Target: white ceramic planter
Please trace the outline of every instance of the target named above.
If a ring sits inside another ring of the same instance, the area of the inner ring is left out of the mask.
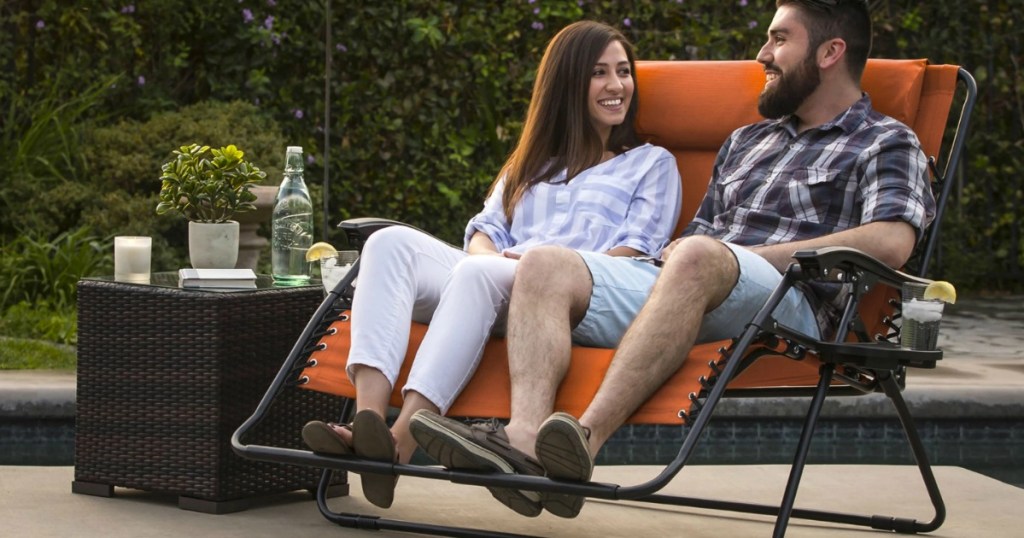
[[[239,223],[235,221],[230,221],[223,223],[205,223],[189,221],[189,256],[193,268],[234,268],[238,259],[239,247]]]

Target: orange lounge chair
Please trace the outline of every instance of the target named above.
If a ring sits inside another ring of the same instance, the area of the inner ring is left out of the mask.
[[[323,516],[343,526],[450,535],[496,534],[487,531],[454,528],[332,512],[324,502],[334,471],[370,471],[387,474],[406,474],[461,483],[580,494],[602,499],[623,499],[776,515],[775,536],[783,536],[790,517],[857,525],[903,532],[928,532],[941,526],[946,510],[902,393],[907,367],[933,368],[942,351],[910,351],[899,348],[898,297],[901,283],[919,278],[891,269],[852,249],[833,248],[799,253],[781,285],[743,333],[733,340],[695,346],[680,369],[629,419],[629,423],[689,425],[678,455],[657,478],[638,485],[554,482],[544,478],[451,471],[439,468],[326,457],[302,449],[244,444],[247,433],[256,427],[277,395],[296,386],[352,399],[356,395],[344,372],[348,352],[350,284],[358,272],[358,263],[328,296],[307,327],[253,416],[234,433],[233,447],[242,457],[325,468],[318,499]],[[825,395],[864,394],[883,391],[894,403],[936,512],[929,522],[886,516],[865,516],[794,508],[793,504],[815,426]],[[754,61],[692,62],[647,61],[637,63],[640,108],[636,126],[643,137],[674,152],[684,184],[682,216],[694,215],[704,193],[718,149],[733,129],[759,120],[755,103],[764,83],[763,68]],[[657,493],[682,469],[721,397],[780,396],[810,397],[811,402],[787,487],[779,507],[661,495]],[[948,175],[957,168],[977,90],[971,75],[958,66],[928,65],[925,60],[874,60],[869,60],[862,83],[877,109],[913,127],[932,162],[933,186],[939,204],[937,217],[910,262],[916,275],[923,276],[936,249],[939,224],[952,183]],[[815,341],[776,324],[770,312],[793,283],[807,279],[823,279],[851,284],[841,329],[833,341]],[[478,370],[449,412],[452,417],[509,417],[509,383],[505,342],[494,338],[487,346]],[[571,366],[557,396],[556,408],[579,416],[593,397],[612,359],[613,350],[574,347]],[[378,228],[399,223],[378,219],[357,219],[340,224],[356,247]],[[963,87],[963,100],[940,168],[936,165],[958,85]],[[402,387],[427,326],[414,323],[406,361],[396,387]],[[345,400],[342,420],[351,412],[351,400]],[[390,403],[401,406],[401,396],[397,388]]]

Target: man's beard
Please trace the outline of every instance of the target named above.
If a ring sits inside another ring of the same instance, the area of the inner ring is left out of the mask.
[[[765,89],[759,96],[758,105],[758,111],[764,118],[775,119],[795,113],[804,100],[814,92],[820,84],[820,74],[815,61],[814,54],[809,54],[799,66],[795,72],[780,74],[774,87]]]

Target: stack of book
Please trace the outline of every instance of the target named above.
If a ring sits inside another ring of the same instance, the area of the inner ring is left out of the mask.
[[[256,275],[252,269],[203,269],[181,268],[179,272],[179,287],[190,289],[215,290],[225,291],[256,288]]]

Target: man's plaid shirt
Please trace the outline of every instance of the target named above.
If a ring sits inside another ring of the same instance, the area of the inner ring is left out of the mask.
[[[928,178],[927,163],[916,135],[905,125],[874,110],[866,94],[858,102],[830,122],[798,134],[795,129],[796,119],[792,117],[764,121],[735,130],[719,151],[708,190],[695,218],[682,235],[709,235],[724,241],[745,246],[767,245],[815,238],[877,221],[905,221],[917,229],[918,237],[934,217],[935,205]],[[838,290],[828,287],[814,289],[809,298],[815,303],[828,305]],[[824,308],[818,318],[824,334],[831,334],[835,320],[835,308]]]

